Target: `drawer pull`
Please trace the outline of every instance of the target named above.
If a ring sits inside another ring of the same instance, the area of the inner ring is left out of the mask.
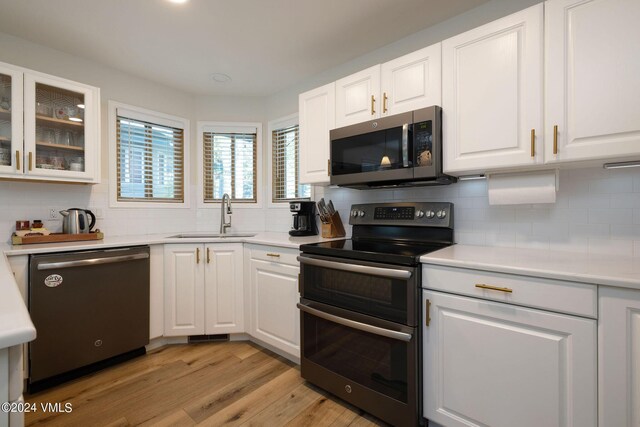
[[[272,257],[279,258],[280,256],[280,254],[274,253],[267,253],[266,255],[270,257]]]
[[[512,289],[504,287],[500,287],[483,284],[476,284],[475,287],[478,288],[482,289],[499,291],[507,293],[512,293],[513,291]]]

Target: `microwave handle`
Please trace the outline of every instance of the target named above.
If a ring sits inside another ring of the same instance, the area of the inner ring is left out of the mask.
[[[341,317],[310,307],[305,304],[297,303],[297,307],[304,312],[323,319],[348,327],[366,332],[385,337],[406,342],[410,342],[412,338],[412,334],[387,329],[348,319]]]
[[[407,168],[408,166],[409,168],[409,155],[408,132],[409,124],[403,124],[402,129],[402,149],[403,167]]]

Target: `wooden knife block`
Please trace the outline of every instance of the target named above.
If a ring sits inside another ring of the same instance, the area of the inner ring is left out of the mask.
[[[321,224],[321,234],[323,238],[327,238],[344,237],[346,234],[343,224],[340,217],[339,212],[335,212],[330,218],[330,223],[326,224]]]

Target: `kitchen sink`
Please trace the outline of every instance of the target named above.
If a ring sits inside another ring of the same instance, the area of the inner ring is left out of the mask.
[[[252,237],[256,235],[256,233],[227,233],[223,234],[217,233],[184,233],[182,234],[173,235],[166,238],[223,238],[246,237]]]

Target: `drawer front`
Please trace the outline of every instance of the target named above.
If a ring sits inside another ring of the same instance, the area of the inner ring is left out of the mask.
[[[475,297],[490,300],[594,318],[597,318],[597,286],[572,282],[475,270],[431,265],[423,265],[422,287],[428,289]]]
[[[255,246],[251,245],[251,258],[261,260],[296,266],[300,266],[297,257],[299,254],[299,250],[295,249],[272,246]]]

